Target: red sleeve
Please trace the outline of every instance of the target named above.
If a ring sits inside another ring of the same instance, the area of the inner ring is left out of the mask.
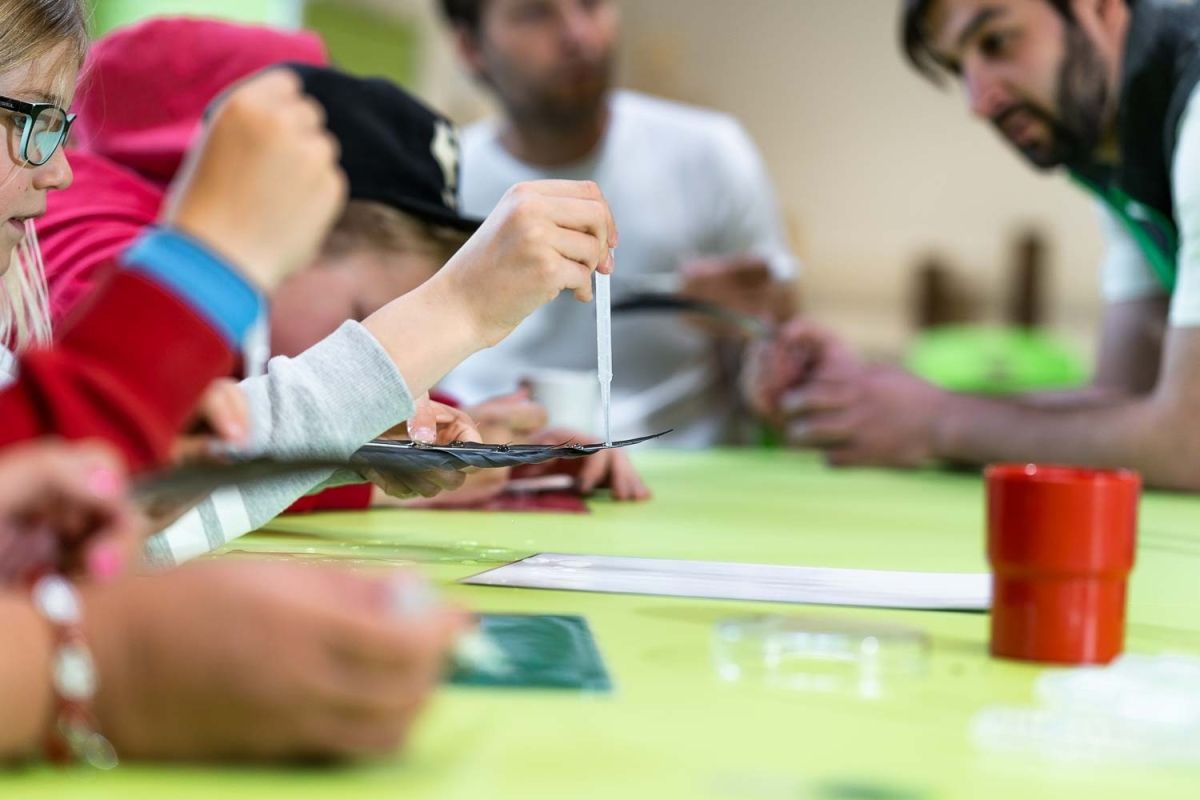
[[[431,390],[429,394],[432,401],[441,403],[456,409],[461,407],[460,401],[453,396],[437,390]]]
[[[69,439],[100,438],[114,444],[125,456],[132,470],[140,470],[166,462],[172,441],[210,381],[233,371],[234,356],[224,339],[182,300],[144,276],[122,270],[96,291],[95,302],[80,310],[53,348],[29,353],[20,359],[18,380],[0,394],[0,445],[41,436],[56,435]]]
[[[314,495],[309,495],[298,500],[284,512],[288,514],[338,510],[356,510],[369,508],[372,494],[372,483],[361,483],[331,488]]]
[[[46,214],[36,222],[45,267],[53,322],[57,326],[110,275],[118,258],[141,233],[158,218],[164,194],[156,187],[135,174],[99,156],[84,152],[70,151],[69,158],[75,179],[68,189],[48,193]]]

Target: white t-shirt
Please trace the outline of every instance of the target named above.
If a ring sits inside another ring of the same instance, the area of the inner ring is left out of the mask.
[[[1173,327],[1200,326],[1200,86],[1193,90],[1181,121],[1172,170],[1172,193],[1179,239],[1176,286],[1171,298],[1169,321]],[[1166,290],[1156,277],[1151,266],[1131,235],[1109,209],[1103,207],[1102,215],[1108,246],[1102,268],[1102,285],[1105,299],[1109,302],[1122,302],[1166,294]]]
[[[466,215],[486,216],[514,183],[551,178],[595,180],[609,199],[620,233],[612,291],[613,301],[643,291],[673,291],[680,286],[678,268],[693,257],[753,254],[765,257],[777,279],[790,280],[798,269],[785,241],[775,195],[759,153],[744,129],[730,116],[625,91],[611,94],[610,123],[604,139],[594,154],[576,165],[546,171],[516,160],[499,143],[495,119],[465,128],[462,135],[461,207]],[[700,447],[731,440],[737,402],[735,381],[721,373],[713,339],[676,316],[636,314],[613,319],[613,433],[621,439],[674,428],[667,446]],[[511,391],[532,368],[595,370],[595,309],[564,294],[531,316],[504,342],[467,360],[443,382],[444,389],[469,403]]]

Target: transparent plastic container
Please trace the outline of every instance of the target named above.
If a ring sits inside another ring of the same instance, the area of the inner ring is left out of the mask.
[[[971,735],[978,749],[990,752],[1038,756],[1048,760],[1105,763],[1200,764],[1200,658],[1181,655],[1146,656],[1126,654],[1109,666],[1046,672],[1037,682],[1039,706],[1031,708],[993,707],[980,711],[972,720]]]
[[[930,646],[928,634],[913,628],[816,615],[762,615],[722,620],[716,624],[713,634],[713,655],[716,671],[723,680],[805,691],[848,693],[867,699],[881,697],[898,683],[922,676],[927,668]]]

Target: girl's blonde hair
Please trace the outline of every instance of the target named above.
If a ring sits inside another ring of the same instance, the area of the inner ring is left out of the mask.
[[[10,71],[39,58],[56,47],[66,44],[62,62],[54,67],[59,76],[53,89],[59,103],[71,95],[74,75],[82,67],[89,43],[87,3],[83,0],[6,0],[0,3],[0,73]],[[51,327],[45,274],[33,224],[26,222],[26,238],[11,254],[7,264],[0,260],[0,344],[16,351],[35,345],[49,344],[51,337]],[[26,167],[14,164],[14,170]]]

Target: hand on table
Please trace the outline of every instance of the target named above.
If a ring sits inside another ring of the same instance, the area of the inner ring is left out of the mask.
[[[741,379],[743,395],[752,410],[767,421],[782,426],[786,421],[786,415],[781,412],[781,402],[785,393],[803,386],[817,376],[837,376],[854,373],[862,368],[861,360],[833,333],[806,320],[797,318],[781,326],[775,338],[752,343],[746,354]]]
[[[627,455],[622,450],[608,449],[580,459],[560,459],[544,464],[524,467],[518,472],[521,478],[560,474],[570,475],[575,479],[577,490],[586,495],[600,488],[609,488],[613,499],[620,501],[642,501],[650,499],[651,493]],[[545,429],[530,438],[530,443],[555,446],[570,442],[585,442],[595,438],[577,432],[561,429]]]
[[[233,760],[290,760],[304,758],[351,758],[390,754],[402,745],[414,721],[438,683],[448,650],[466,625],[462,613],[442,605],[407,617],[395,612],[391,581],[418,577],[373,577],[349,571],[295,564],[238,562],[190,565],[165,574],[84,589],[85,620],[100,679],[96,707],[100,727],[122,757],[148,759]]]
[[[547,425],[548,413],[545,406],[533,400],[528,388],[521,388],[511,393],[493,398],[468,408],[467,412],[476,422],[486,443],[525,443],[530,436]]]
[[[822,449],[828,462],[835,466],[921,467],[935,459],[935,429],[945,392],[899,369],[888,367],[867,367],[859,370],[818,376],[801,387],[787,391],[780,400],[780,413],[784,420],[784,434],[789,445]]]
[[[299,77],[289,70],[277,69],[257,75],[229,90],[216,108],[198,144],[192,148],[172,188],[164,210],[164,221],[230,259],[246,276],[268,291],[290,272],[310,264],[345,203],[348,183],[338,164],[339,145],[326,128],[323,108],[304,94]]]
[[[144,522],[128,501],[124,466],[115,452],[102,444],[46,441],[11,446],[0,459],[0,585],[9,585],[46,572],[103,580],[113,579],[126,568],[146,531]]]
[[[484,438],[489,442],[550,445],[590,441],[594,438],[575,431],[546,427],[548,416],[545,407],[531,399],[527,389],[523,388],[514,393],[490,400],[470,409],[472,416],[480,421],[481,429],[486,423],[499,426],[488,433],[499,438]],[[581,459],[560,459],[546,464],[523,467],[518,471],[522,478],[556,474],[570,475],[576,479],[577,488],[586,495],[601,487],[610,488],[615,500],[644,500],[652,496],[626,454],[619,450],[606,450]]]

